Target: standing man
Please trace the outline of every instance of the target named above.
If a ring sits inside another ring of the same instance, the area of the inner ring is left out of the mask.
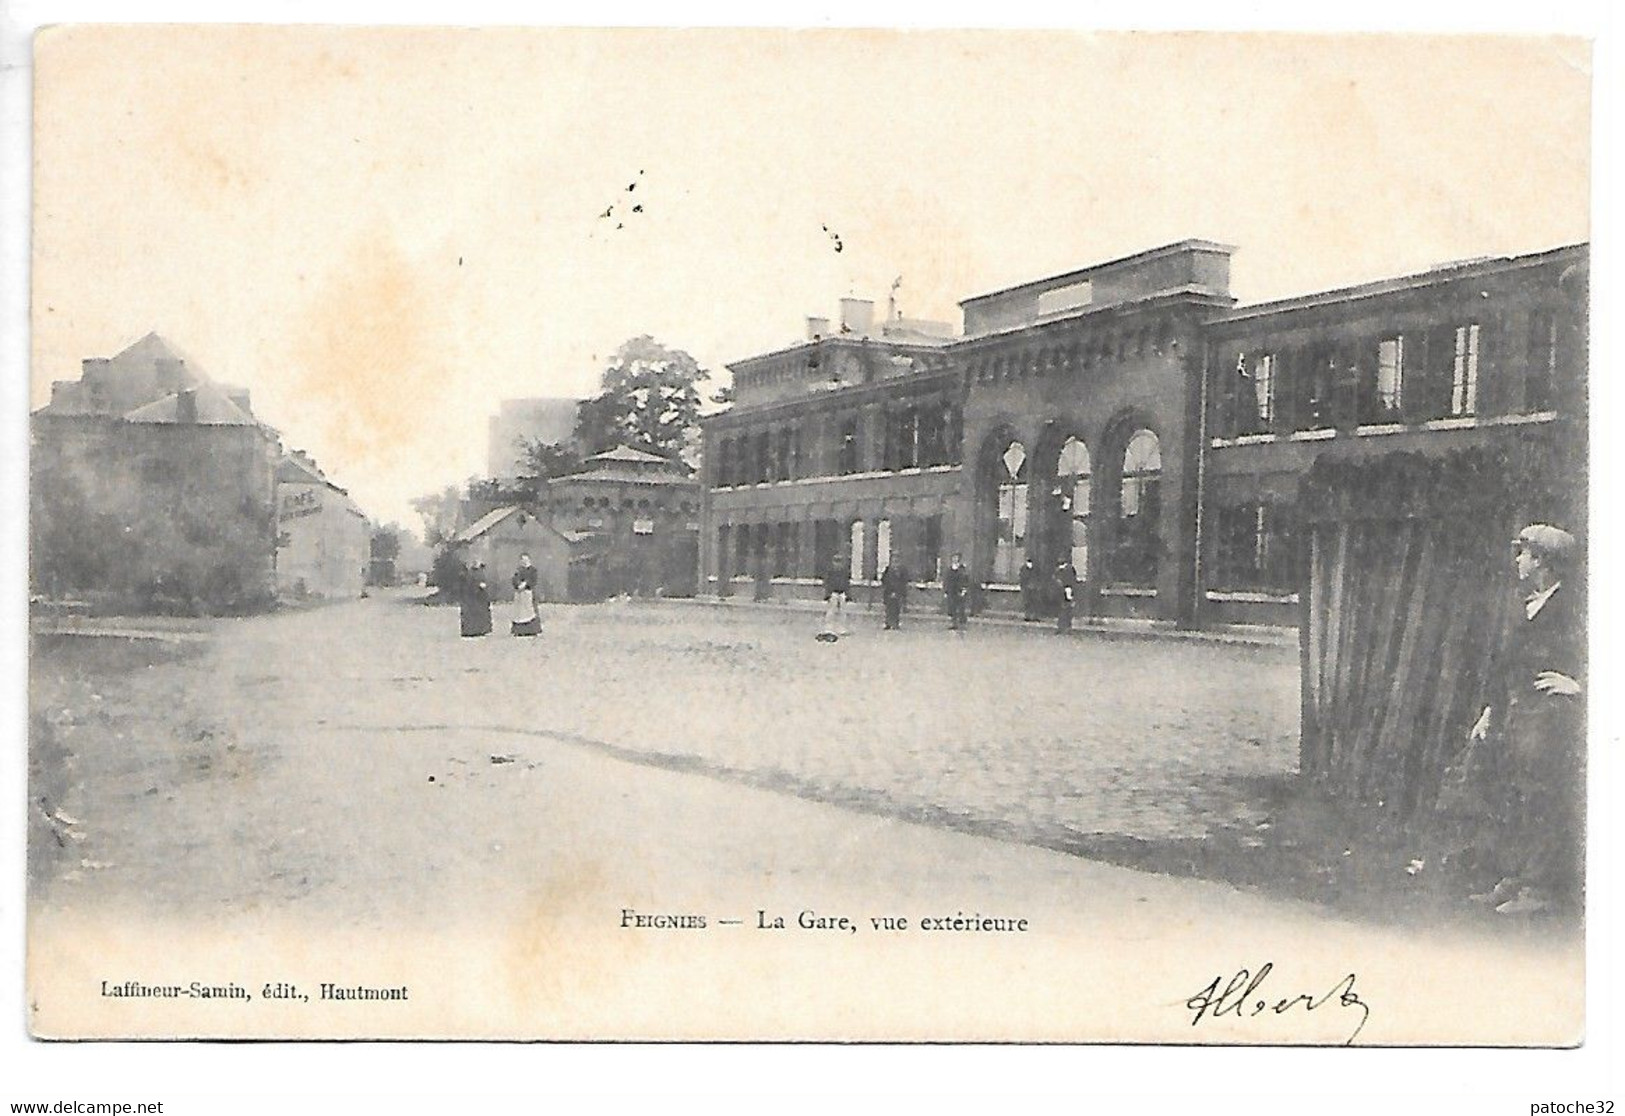
[[[893,556],[881,576],[881,586],[885,615],[884,630],[899,630],[901,617],[906,603],[906,597],[910,580],[909,571],[901,561]]]
[[[817,637],[821,641],[834,642],[841,636],[849,634],[844,625],[844,609],[850,589],[850,565],[846,556],[839,551],[833,555],[824,575],[823,583],[826,605],[822,626]]]
[[[1033,559],[1028,557],[1019,571],[1019,584],[1024,620],[1030,622],[1040,619],[1041,604],[1040,595],[1042,590],[1040,573],[1037,569]]]
[[[1526,914],[1579,903],[1583,877],[1583,802],[1584,743],[1582,691],[1584,636],[1574,588],[1565,585],[1577,544],[1571,533],[1546,524],[1533,524],[1520,531],[1513,544],[1515,569],[1528,594],[1515,620],[1498,673],[1498,692],[1486,705],[1468,735],[1473,744],[1487,742],[1496,750],[1507,784],[1494,798],[1504,804],[1505,829],[1498,844],[1505,875],[1490,893],[1480,898],[1503,914]]]
[[[954,630],[963,630],[966,624],[967,600],[970,586],[968,572],[962,564],[960,553],[954,553],[949,564],[943,575],[943,588],[946,606],[950,619],[950,628]]]
[[[1058,561],[1053,579],[1056,591],[1056,601],[1057,611],[1056,634],[1066,634],[1071,631],[1074,607],[1079,584],[1076,572],[1068,556],[1063,556]]]

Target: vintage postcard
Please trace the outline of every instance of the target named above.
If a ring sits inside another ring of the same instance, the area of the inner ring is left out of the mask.
[[[1584,1030],[1591,47],[1573,37],[64,25],[35,38],[31,325],[27,959],[28,1030],[38,1039],[233,1038],[1031,1042],[1364,1046],[1575,1046]]]

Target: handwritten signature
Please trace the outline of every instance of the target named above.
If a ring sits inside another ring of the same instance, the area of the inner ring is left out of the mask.
[[[1266,962],[1254,973],[1242,968],[1226,982],[1224,976],[1216,977],[1202,990],[1188,999],[1184,1006],[1193,1013],[1192,1026],[1197,1026],[1204,1019],[1218,1019],[1228,1015],[1238,1019],[1247,1019],[1267,1013],[1282,1015],[1294,1010],[1314,1011],[1332,1003],[1341,1009],[1360,1009],[1359,1022],[1342,1045],[1351,1045],[1363,1029],[1370,1016],[1370,1006],[1361,999],[1356,990],[1356,974],[1350,973],[1318,997],[1307,993],[1271,1000],[1261,989],[1273,969],[1273,962]]]

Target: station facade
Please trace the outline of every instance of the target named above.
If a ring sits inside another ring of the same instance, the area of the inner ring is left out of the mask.
[[[1196,625],[1208,622],[1295,623],[1298,602],[1297,484],[1318,457],[1408,452],[1432,454],[1487,444],[1537,448],[1584,485],[1588,246],[1445,265],[1411,275],[1264,304],[1238,307],[1228,288],[1231,247],[1189,240],[964,300],[962,334],[930,323],[870,322],[869,304],[846,299],[839,328],[814,318],[801,344],[734,363],[735,405],[704,422],[702,589],[775,598],[821,595],[818,579],[833,561],[846,565],[861,598],[890,560],[902,561],[923,595],[933,595],[947,557],[961,553],[987,611],[1017,610],[1019,569],[1028,558],[1045,574],[1068,557],[1084,583],[1082,613]]]

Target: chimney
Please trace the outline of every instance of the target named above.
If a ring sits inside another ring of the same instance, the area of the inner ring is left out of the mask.
[[[176,419],[178,423],[187,424],[195,424],[198,419],[197,399],[195,390],[189,389],[178,392]]]
[[[830,321],[827,317],[807,316],[807,340],[817,340],[829,334]]]
[[[872,300],[853,298],[842,298],[840,302],[841,332],[863,335],[868,333],[873,323],[874,304]]]

